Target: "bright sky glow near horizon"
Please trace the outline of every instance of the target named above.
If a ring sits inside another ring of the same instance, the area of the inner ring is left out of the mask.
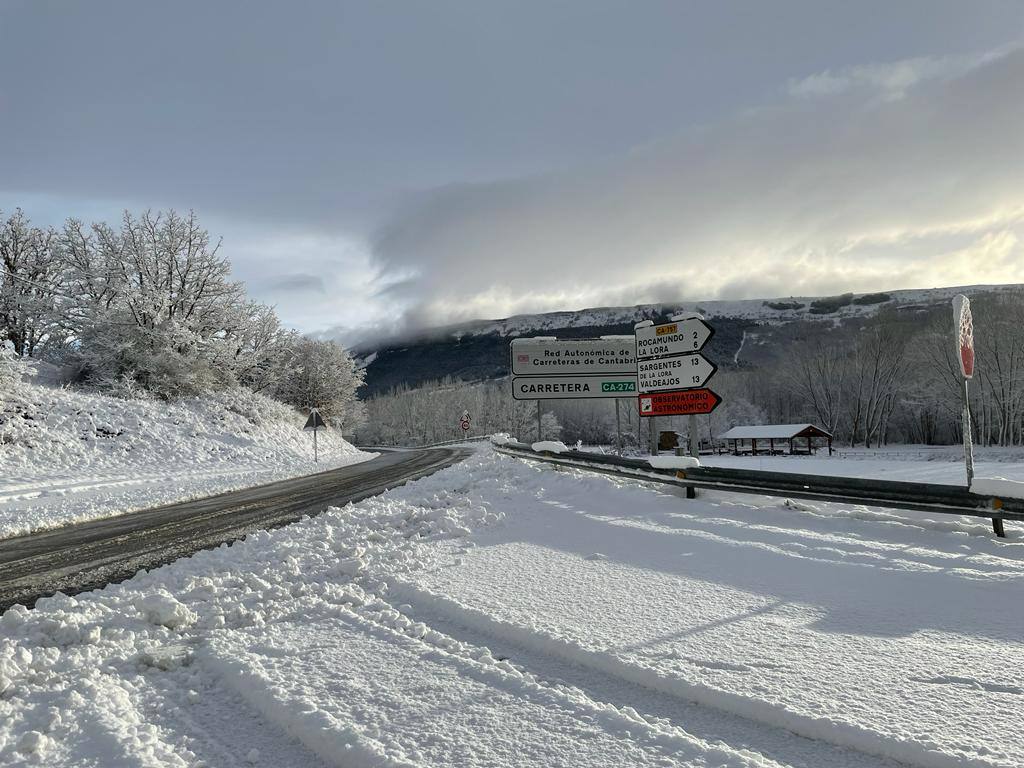
[[[21,207],[38,224],[58,224],[67,217],[116,221],[122,209],[194,208],[256,298],[275,304],[287,324],[351,340],[379,332],[516,313],[683,299],[746,298],[1024,281],[1024,4],[1017,2],[798,2],[754,3],[598,2],[519,3],[175,2],[0,0],[0,211]]]

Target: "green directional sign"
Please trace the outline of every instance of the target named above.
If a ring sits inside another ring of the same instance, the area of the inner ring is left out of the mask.
[[[606,381],[601,383],[601,392],[617,392],[630,393],[636,391],[636,381]]]

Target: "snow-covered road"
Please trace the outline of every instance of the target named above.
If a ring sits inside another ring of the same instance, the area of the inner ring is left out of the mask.
[[[10,610],[0,620],[0,764],[129,766],[417,766],[632,765],[733,766],[1019,766],[1024,764],[1024,674],[1014,661],[1024,649],[1024,538],[1010,525],[1008,540],[993,539],[982,521],[957,520],[944,527],[889,512],[711,493],[690,501],[661,487],[527,462],[483,449],[464,463],[376,498],[179,562],[93,594],[41,601],[36,611]]]

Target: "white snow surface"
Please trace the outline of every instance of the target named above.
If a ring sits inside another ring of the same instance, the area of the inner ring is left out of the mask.
[[[1011,522],[1007,541],[992,538],[984,521],[962,520],[941,529],[895,512],[713,492],[688,501],[675,489],[503,456],[484,444],[464,463],[369,500],[182,560],[95,593],[41,600],[34,611],[13,607],[0,618],[0,764],[63,766],[677,766],[869,766],[1019,766],[1024,764],[1024,671],[1015,661],[1024,650],[1024,611],[1017,609],[1024,580],[1024,540]]]
[[[541,452],[562,453],[568,451],[569,449],[563,442],[548,440],[534,442],[531,446],[532,450],[536,452]]]
[[[41,529],[199,497],[325,470],[373,458],[349,445],[333,430],[319,431],[319,463],[313,463],[311,435],[302,431],[305,416],[271,399],[240,390],[173,403],[117,399],[90,392],[26,383],[15,398],[0,402],[0,538]]]
[[[650,456],[647,460],[651,467],[659,469],[682,469],[700,467],[700,462],[697,458],[689,456],[660,455]]]
[[[837,452],[832,458],[822,451],[813,456],[734,456],[730,454],[702,456],[702,464],[707,466],[829,476],[858,477],[966,486],[966,472],[961,449],[954,447],[904,447],[889,450]],[[977,477],[1007,478],[1024,482],[1024,450],[1015,449],[986,449],[975,451],[975,472]]]
[[[815,425],[808,423],[796,424],[756,425],[736,426],[717,436],[717,440],[772,439],[789,439],[806,429]]]
[[[970,487],[971,491],[978,494],[1013,498],[1024,499],[1024,482],[1017,480],[1012,480],[1004,478],[984,478],[974,477]]]

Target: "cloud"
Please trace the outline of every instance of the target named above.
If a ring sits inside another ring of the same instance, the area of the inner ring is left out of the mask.
[[[372,245],[374,261],[384,273],[401,272],[406,278],[392,288],[392,296],[412,306],[407,316],[413,324],[645,300],[735,298],[987,282],[1024,282],[1024,101],[1018,95],[1024,76],[1024,51],[1017,49],[982,55],[843,71],[818,89],[842,96],[823,100],[790,96],[780,103],[747,111],[730,120],[694,129],[587,168],[500,182],[453,185],[410,198],[377,233]],[[851,87],[859,78],[901,98],[883,98]]]
[[[830,69],[801,78],[790,79],[787,92],[796,97],[813,97],[830,96],[860,89],[877,92],[887,99],[901,98],[909,90],[927,80],[947,80],[959,77],[976,68],[999,58],[1011,52],[1013,48],[1002,48],[982,53],[939,57],[916,57],[893,62],[867,64],[843,68],[834,72]]]
[[[286,274],[275,277],[271,280],[264,283],[267,291],[271,293],[281,293],[318,294],[322,295],[326,293],[327,289],[323,278],[317,275],[305,274]]]

